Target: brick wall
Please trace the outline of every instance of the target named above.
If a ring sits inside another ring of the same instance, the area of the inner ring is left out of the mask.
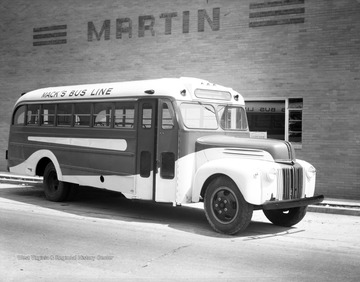
[[[318,170],[317,192],[332,197],[360,199],[360,128],[359,124],[360,80],[359,66],[360,56],[360,2],[355,0],[317,1],[304,0],[280,1],[275,0],[221,1],[102,1],[98,0],[70,1],[41,0],[33,1],[3,1],[0,10],[0,98],[0,171],[7,169],[3,154],[7,147],[8,129],[12,106],[22,92],[46,86],[118,81],[164,77],[194,76],[232,87],[243,94],[246,99],[257,98],[281,98],[298,97],[304,99],[303,144],[302,149],[297,151],[297,156],[314,164]],[[45,33],[58,33],[60,37],[42,38]],[[49,45],[43,41],[57,40]]]

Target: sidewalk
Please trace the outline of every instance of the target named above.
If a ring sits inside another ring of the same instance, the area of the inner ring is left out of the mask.
[[[313,205],[308,206],[308,211],[311,212],[325,213],[334,214],[347,215],[360,216],[360,200],[336,199],[329,198],[325,198],[323,202],[319,204]],[[9,173],[5,172],[0,172],[0,183],[22,184],[29,185],[38,184],[42,183],[42,178],[38,177],[23,176],[13,175]]]

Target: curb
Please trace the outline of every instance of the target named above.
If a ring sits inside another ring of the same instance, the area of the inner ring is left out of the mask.
[[[348,205],[341,206],[328,204],[324,204],[326,205],[309,205],[307,211],[310,212],[323,213],[334,214],[343,215],[360,216],[360,209],[359,207],[355,207]]]

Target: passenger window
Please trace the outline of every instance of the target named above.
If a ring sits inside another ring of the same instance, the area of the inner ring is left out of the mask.
[[[151,170],[151,153],[148,151],[142,151],[140,155],[140,176],[146,178],[150,176]]]
[[[26,106],[24,105],[17,108],[14,115],[12,124],[19,125],[24,125],[25,123],[25,116]]]
[[[148,129],[152,128],[152,105],[150,104],[145,103],[144,105],[143,103],[142,114],[142,128]]]
[[[93,123],[94,127],[111,127],[112,121],[112,103],[95,103],[94,106]]]
[[[90,125],[91,108],[91,104],[89,103],[78,103],[80,104],[75,104],[74,115],[74,126],[79,127],[89,127]]]
[[[173,179],[175,175],[175,154],[172,152],[164,152],[162,153],[161,154],[161,167],[160,174],[163,179]]]
[[[39,119],[40,105],[28,105],[27,112],[27,125],[38,125]]]
[[[167,103],[163,103],[162,106],[162,129],[173,129],[174,127],[173,117],[172,116],[169,107]]]
[[[57,125],[60,126],[71,126],[72,121],[71,116],[72,118],[72,104],[58,104],[57,107]]]
[[[115,108],[114,117],[115,115],[114,122],[114,127],[117,128],[134,128],[135,114],[135,108],[134,104],[122,103],[115,103]]]
[[[53,104],[44,104],[43,106],[42,104],[41,115],[41,121],[40,119],[41,124],[46,126],[49,125],[53,126],[55,123],[55,105]]]

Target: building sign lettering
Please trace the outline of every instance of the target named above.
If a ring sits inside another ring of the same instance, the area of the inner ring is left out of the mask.
[[[211,9],[200,9],[196,11],[193,18],[189,17],[193,12],[189,11],[177,12],[166,12],[155,15],[140,15],[137,17],[123,17],[112,20],[108,19],[87,21],[87,42],[115,39],[131,38],[136,37],[140,38],[147,37],[153,37],[159,34],[172,35],[174,30],[180,30],[181,33],[186,34],[190,32],[190,27],[194,26],[194,28],[197,32],[212,31],[220,31],[220,7],[216,7]],[[249,3],[249,15],[248,24],[249,28],[263,28],[271,26],[290,24],[301,24],[305,22],[305,0],[261,0]],[[55,45],[67,43],[67,24],[33,28],[33,46]]]
[[[134,32],[134,27],[133,20],[129,18],[119,18],[115,20],[115,24],[111,25],[111,20],[104,20],[100,25],[96,25],[93,21],[88,21],[88,41],[110,40],[111,34],[111,30],[115,28],[115,35],[116,39],[121,39],[125,37],[132,38],[135,32],[138,37],[152,36],[156,36],[155,26],[162,24],[164,25],[163,34],[168,35],[172,34],[173,19],[180,16],[182,18],[181,25],[182,33],[189,33],[190,19],[190,11],[183,11],[179,16],[177,12],[165,13],[161,13],[158,18],[153,15],[143,15],[138,17],[137,22],[138,30]],[[212,8],[212,16],[204,9],[197,10],[197,32],[204,32],[206,23],[212,31],[216,31],[220,30],[220,8]]]

